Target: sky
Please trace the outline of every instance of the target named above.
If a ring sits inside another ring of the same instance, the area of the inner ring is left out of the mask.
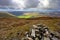
[[[9,0],[0,0],[0,5],[10,5],[11,3],[11,1]]]
[[[0,0],[0,11],[2,11],[2,7],[4,9],[5,6],[7,8],[9,9],[12,8],[13,9],[25,10],[26,9],[26,10],[29,9],[30,11],[34,9],[59,9],[60,10],[60,0]],[[30,9],[32,9],[30,10]],[[7,10],[7,9],[6,9]]]

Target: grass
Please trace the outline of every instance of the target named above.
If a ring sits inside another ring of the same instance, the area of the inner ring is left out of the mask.
[[[19,18],[31,18],[33,16],[29,15],[25,15],[21,16],[16,16]]]
[[[60,31],[60,26],[56,24],[60,23],[60,19],[55,19],[55,18],[54,19],[46,19],[44,18],[44,19],[40,18],[39,19],[36,18],[36,20],[34,19],[32,20],[31,18],[29,21],[28,19],[10,19],[10,18],[7,18],[7,19],[2,19],[0,20],[0,24],[3,25],[4,28],[7,27],[8,29],[7,29],[6,30],[4,29],[4,31],[3,31],[3,27],[2,30],[0,29],[0,33],[2,34],[0,36],[2,35],[3,37],[8,37],[8,39],[12,37],[15,37],[16,35],[19,36],[19,38],[20,38],[24,36],[24,33],[30,29],[30,27],[32,27],[32,25],[34,25],[34,24],[45,24],[46,26],[49,27],[49,29],[54,31]],[[20,33],[20,36],[19,35],[17,35],[17,33]],[[9,30],[9,28],[11,28],[12,27],[12,29]],[[8,25],[12,24],[11,26]],[[21,24],[23,24],[22,26]],[[2,33],[2,32],[4,32]],[[4,33],[6,33],[4,34]],[[2,23],[3,22],[3,23]],[[12,23],[13,23],[13,24]],[[1,26],[0,26],[1,27]],[[8,26],[8,27],[7,27]],[[11,33],[12,33],[12,34]]]

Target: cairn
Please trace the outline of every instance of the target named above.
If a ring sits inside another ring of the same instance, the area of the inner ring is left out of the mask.
[[[35,25],[33,25],[33,26],[30,30],[30,32],[26,32],[25,35],[26,33],[26,40],[54,40],[53,37],[54,39],[54,34],[50,32],[49,28],[43,25],[39,24]]]

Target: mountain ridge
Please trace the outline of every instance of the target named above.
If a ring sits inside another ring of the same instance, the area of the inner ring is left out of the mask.
[[[9,17],[14,18],[16,17],[16,16],[10,13],[6,12],[0,12],[0,18],[3,18],[1,17],[6,18],[11,18]]]

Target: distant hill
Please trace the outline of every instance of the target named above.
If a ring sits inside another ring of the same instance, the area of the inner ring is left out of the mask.
[[[17,17],[20,18],[30,18],[41,17],[60,17],[60,12],[56,12],[46,13],[34,12],[29,12],[25,13],[22,13],[24,14]]]
[[[60,12],[51,12],[53,13],[49,13],[48,16],[59,17],[60,17]]]
[[[16,17],[21,18],[30,18],[41,17],[45,17],[49,16],[42,13],[36,12],[28,12],[30,13],[25,13],[22,15]]]
[[[25,12],[19,11],[11,11],[13,12],[8,12],[10,13],[17,16],[21,15]]]
[[[15,18],[16,16],[11,14],[7,12],[0,12],[0,18],[11,18],[9,17]]]

